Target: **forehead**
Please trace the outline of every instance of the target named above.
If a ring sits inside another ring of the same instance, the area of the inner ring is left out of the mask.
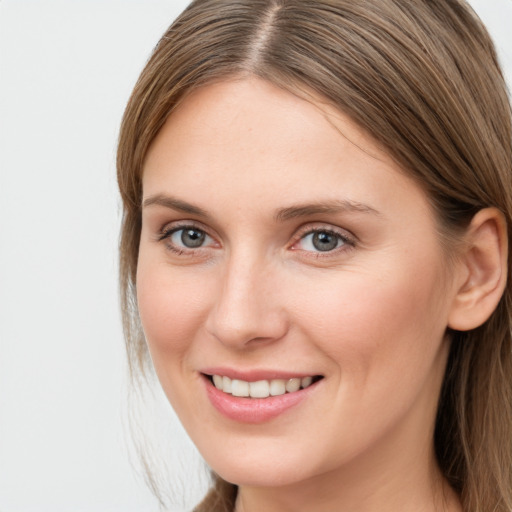
[[[143,173],[144,196],[160,193],[181,194],[188,198],[204,196],[209,202],[259,198],[262,205],[268,200],[277,201],[292,198],[297,202],[306,202],[312,199],[336,199],[348,195],[355,201],[367,202],[371,200],[381,207],[407,192],[420,197],[422,204],[428,205],[425,195],[373,139],[341,112],[314,95],[307,98],[286,91],[260,79],[231,80],[205,86],[189,94],[167,120],[148,152]]]
[[[297,135],[300,127],[307,126],[309,136],[316,134],[326,137],[325,123],[330,124],[330,135],[336,139],[341,136],[369,155],[381,160],[391,162],[388,154],[372,137],[327,100],[306,87],[284,89],[257,77],[233,78],[211,83],[192,90],[184,96],[168,118],[150,148],[146,162],[161,138],[167,133],[173,132],[173,136],[185,137],[191,142],[190,138],[199,139],[204,133],[221,125],[225,127],[234,126],[239,120],[244,124],[243,129],[238,132],[241,138],[262,128],[273,141],[273,135],[268,128],[279,124],[287,130],[281,133],[283,140],[286,135]],[[224,141],[230,143],[241,142],[238,140]],[[215,142],[210,132],[210,142]]]

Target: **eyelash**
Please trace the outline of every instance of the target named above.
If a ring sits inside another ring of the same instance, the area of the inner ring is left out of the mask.
[[[203,233],[207,237],[213,240],[213,237],[210,236],[205,229],[192,223],[177,224],[176,224],[171,227],[164,226],[160,232],[158,239],[158,241],[165,242],[166,248],[179,255],[191,255],[203,249],[207,247],[201,246],[196,248],[178,247],[171,241],[173,235],[181,231],[192,230]]]
[[[300,229],[294,236],[293,241],[288,248],[295,251],[300,251],[316,258],[329,257],[342,251],[346,251],[356,246],[356,238],[346,233],[342,233],[330,227],[329,228],[320,226],[315,228],[308,226],[302,230]],[[195,248],[179,247],[171,241],[173,235],[185,230],[191,230],[202,233],[207,238],[214,240],[207,232],[204,228],[189,222],[189,223],[174,225],[168,228],[165,225],[160,232],[158,238],[158,242],[165,242],[167,249],[178,255],[193,255],[200,251],[209,247],[202,245]],[[336,237],[337,241],[337,245],[332,249],[324,251],[319,250],[315,251],[302,249],[296,247],[301,241],[305,241],[309,236],[313,236],[316,234],[324,234]]]
[[[355,247],[356,243],[356,239],[345,232],[341,232],[330,227],[329,228],[321,226],[313,228],[308,226],[303,230],[299,230],[295,236],[294,241],[291,246],[290,249],[307,253],[311,255],[311,257],[320,258],[333,256]],[[300,242],[304,242],[309,236],[313,236],[316,234],[324,234],[336,237],[337,241],[337,245],[333,249],[325,251],[317,250],[318,251],[313,251],[297,248],[296,247]]]

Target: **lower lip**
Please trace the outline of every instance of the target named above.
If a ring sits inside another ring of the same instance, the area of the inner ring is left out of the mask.
[[[316,388],[320,381],[317,382],[304,389],[298,391],[277,396],[273,396],[266,398],[254,398],[236,397],[217,389],[209,379],[205,377],[207,395],[214,407],[223,415],[232,420],[243,423],[262,423],[273,419],[298,405],[309,396],[312,391]]]

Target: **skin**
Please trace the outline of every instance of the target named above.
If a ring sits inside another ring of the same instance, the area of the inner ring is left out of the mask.
[[[448,265],[426,194],[380,148],[346,116],[318,101],[307,101],[253,77],[210,85],[191,93],[169,118],[148,152],[143,177],[144,207],[137,280],[140,315],[154,365],[166,395],[208,464],[223,478],[240,486],[236,511],[419,511],[460,510],[458,500],[443,480],[435,462],[432,437],[436,408],[449,346],[445,333],[464,272],[456,264]],[[244,371],[268,369],[324,376],[303,402],[268,422],[247,425],[224,417],[210,404],[200,370],[216,365]],[[312,243],[312,230],[334,232],[339,245],[331,251],[318,251]],[[195,249],[184,247],[180,237],[183,226],[192,226],[207,235],[203,245]],[[310,204],[331,205],[349,201],[352,208],[295,211],[295,215],[277,219],[277,211]],[[176,200],[196,208],[185,211],[176,206]]]

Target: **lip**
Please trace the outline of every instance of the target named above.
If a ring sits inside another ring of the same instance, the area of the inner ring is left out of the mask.
[[[231,420],[242,423],[257,424],[269,421],[283,414],[299,405],[305,400],[316,390],[323,378],[308,387],[295,392],[266,398],[255,398],[235,397],[220,390],[215,387],[208,376],[203,374],[202,377],[207,395],[214,408],[224,416]],[[236,371],[230,372],[213,373],[227,376],[231,378],[238,378],[252,382],[259,380],[270,380],[274,378],[287,378],[300,377],[294,373],[291,377],[281,376],[289,374],[262,372],[255,372],[256,377],[248,378],[246,371],[242,374]],[[260,377],[263,375],[272,375],[272,377]],[[236,377],[241,374],[244,377]]]
[[[282,379],[287,380],[293,378],[300,378],[317,375],[312,373],[290,372],[285,372],[278,370],[270,370],[256,369],[243,371],[234,369],[219,367],[213,367],[209,368],[200,369],[200,373],[205,374],[210,376],[217,375],[229,377],[231,379],[236,379],[248,382],[255,382],[261,380],[265,380]]]

